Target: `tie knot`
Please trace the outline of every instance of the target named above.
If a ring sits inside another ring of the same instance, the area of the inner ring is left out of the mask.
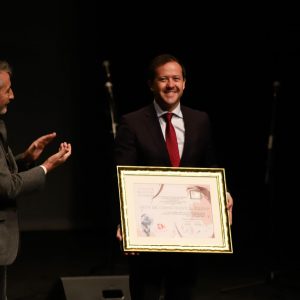
[[[170,122],[172,118],[173,114],[174,113],[169,112],[165,114],[165,118],[167,122]]]

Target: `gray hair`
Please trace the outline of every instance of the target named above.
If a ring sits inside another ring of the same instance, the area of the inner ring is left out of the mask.
[[[7,72],[11,77],[12,73],[12,69],[8,62],[3,60],[0,60],[0,72]],[[0,80],[0,87],[2,87],[3,83],[1,79]]]

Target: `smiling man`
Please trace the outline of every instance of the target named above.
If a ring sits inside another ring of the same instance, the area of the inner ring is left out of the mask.
[[[145,107],[125,115],[121,118],[117,132],[115,143],[115,161],[117,165],[132,166],[192,167],[217,167],[217,162],[215,157],[211,134],[211,128],[209,116],[206,112],[195,110],[181,104],[181,99],[186,86],[186,72],[182,63],[175,56],[168,54],[162,54],[152,60],[149,67],[148,84],[153,94],[153,102]],[[144,252],[137,255],[129,255],[130,279],[130,288],[132,300],[151,300],[155,299],[174,300],[191,300],[197,277],[197,266],[196,255],[184,253],[150,253]],[[228,192],[227,199],[228,203],[227,208],[231,219],[233,200]],[[121,227],[117,228],[117,239],[122,240]],[[141,220],[149,227],[151,219]]]

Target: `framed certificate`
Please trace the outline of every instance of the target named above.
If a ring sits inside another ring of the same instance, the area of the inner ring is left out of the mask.
[[[226,207],[226,191],[225,170],[221,168],[186,168],[123,166],[117,166],[118,182],[120,202],[121,224],[123,248],[124,252],[190,252],[213,253],[232,253],[232,242],[228,211]]]

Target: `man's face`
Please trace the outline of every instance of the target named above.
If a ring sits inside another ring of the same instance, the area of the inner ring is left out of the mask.
[[[14,97],[14,95],[11,86],[10,74],[4,71],[0,71],[0,114],[5,114],[7,111],[7,106]]]
[[[172,111],[178,104],[183,93],[185,86],[185,79],[183,78],[182,69],[180,65],[176,62],[171,61],[161,66],[156,69],[156,75],[150,87],[153,93],[157,103],[159,104],[161,108],[165,110]]]

